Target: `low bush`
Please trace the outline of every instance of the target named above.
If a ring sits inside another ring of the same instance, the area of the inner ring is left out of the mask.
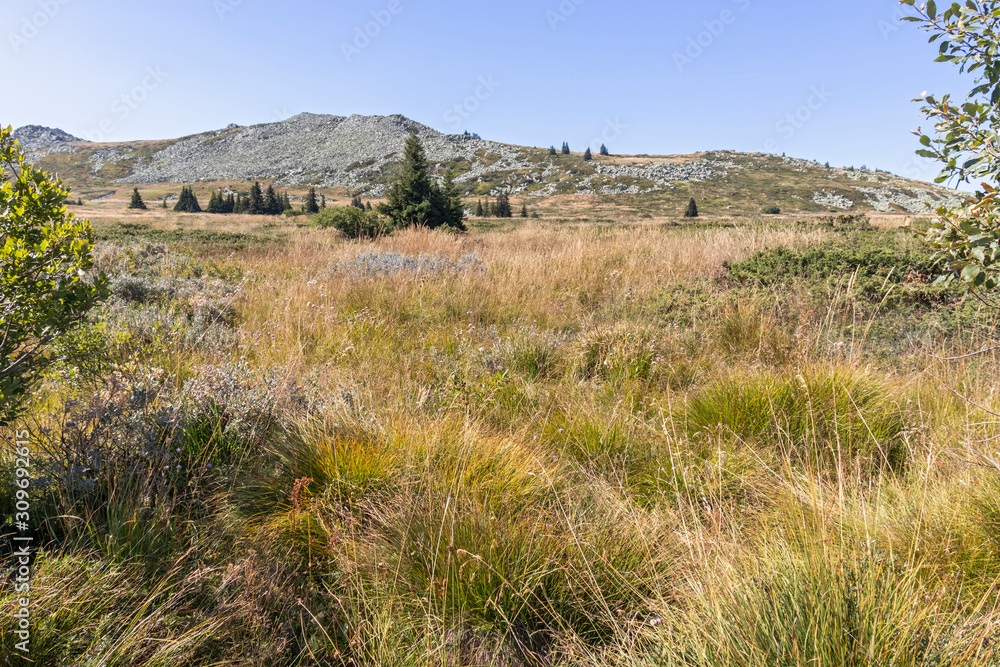
[[[388,235],[394,230],[392,221],[375,211],[367,211],[351,206],[346,207],[331,207],[323,210],[313,217],[313,224],[321,228],[335,228],[350,239],[370,239]]]

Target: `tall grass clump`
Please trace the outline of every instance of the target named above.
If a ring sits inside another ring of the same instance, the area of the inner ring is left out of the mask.
[[[905,420],[892,387],[865,369],[817,366],[804,367],[801,372],[762,370],[741,373],[714,383],[694,393],[677,417],[692,434],[713,432],[731,435],[743,441],[785,452],[795,461],[809,465],[832,466],[853,463],[867,470],[902,470],[906,463]]]

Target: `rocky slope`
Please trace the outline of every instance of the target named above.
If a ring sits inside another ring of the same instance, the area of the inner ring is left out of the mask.
[[[267,180],[284,187],[311,186],[327,189],[344,189],[377,197],[383,195],[410,132],[418,133],[439,175],[452,168],[467,195],[493,196],[502,188],[522,196],[579,195],[635,195],[648,201],[680,199],[689,195],[716,200],[718,208],[750,210],[762,204],[780,204],[785,210],[822,211],[868,210],[925,213],[939,206],[956,204],[961,193],[877,171],[827,168],[815,162],[774,156],[723,151],[687,156],[633,156],[599,157],[586,163],[579,154],[550,156],[546,150],[504,144],[466,135],[447,135],[402,116],[338,116],[302,114],[284,121],[247,127],[232,125],[224,129],[175,140],[94,145],[59,130],[28,125],[14,134],[35,160],[84,186]]]
[[[76,150],[76,147],[68,145],[75,142],[83,141],[61,130],[34,125],[30,125],[18,129],[13,132],[13,138],[17,140],[24,149],[29,152],[36,152],[54,148],[62,148],[68,151]]]

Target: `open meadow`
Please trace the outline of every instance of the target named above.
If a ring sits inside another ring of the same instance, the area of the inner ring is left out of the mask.
[[[29,433],[38,480],[31,493],[41,547],[34,559],[32,657],[38,665],[118,666],[465,665],[713,666],[1000,665],[997,592],[1000,569],[1000,500],[998,352],[966,356],[994,345],[998,313],[958,286],[933,286],[929,255],[899,216],[757,216],[687,220],[575,209],[528,219],[471,222],[468,233],[408,230],[374,241],[351,241],[300,218],[126,211],[117,200],[78,208],[97,231],[96,269],[108,273],[112,295],[81,336],[96,352],[84,369],[55,368],[16,426]],[[15,458],[8,451],[0,461],[0,515],[13,514]],[[12,641],[16,595],[0,594],[0,642]]]

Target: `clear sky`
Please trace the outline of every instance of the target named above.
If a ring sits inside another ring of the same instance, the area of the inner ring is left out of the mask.
[[[445,132],[475,131],[487,139],[544,147],[567,140],[575,151],[604,142],[613,153],[681,153],[718,149],[783,153],[841,166],[864,165],[930,181],[939,169],[913,157],[920,107],[911,101],[923,91],[964,93],[970,86],[954,67],[933,62],[936,50],[913,24],[901,23],[897,0],[842,0],[834,3],[797,0],[508,0],[501,2],[442,0],[174,0],[170,2],[107,0],[6,0],[0,23],[0,124],[56,126],[85,139],[113,141],[172,138],[224,127],[271,122],[303,112],[336,114],[401,114]]]

